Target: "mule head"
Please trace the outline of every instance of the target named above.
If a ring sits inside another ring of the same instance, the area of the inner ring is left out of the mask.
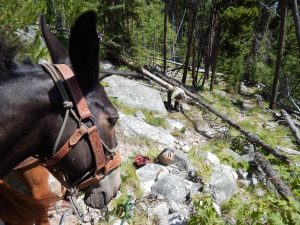
[[[77,19],[71,30],[69,45],[69,51],[67,51],[55,36],[51,32],[42,17],[41,22],[41,27],[44,38],[54,64],[66,64],[71,66],[75,74],[76,79],[85,97],[91,112],[95,118],[96,124],[102,140],[108,147],[112,149],[116,147],[115,125],[118,119],[118,115],[117,111],[108,98],[103,88],[99,83],[98,79],[99,73],[99,39],[96,30],[96,17],[94,12],[86,12]],[[76,145],[58,165],[60,170],[68,176],[68,180],[72,183],[77,181],[85,175],[89,171],[95,167],[88,141],[84,139]],[[121,183],[119,167],[108,174],[96,184],[84,190],[85,194],[85,201],[87,205],[96,208],[103,208],[116,195]],[[76,122],[69,119],[62,139],[68,138],[76,128]]]

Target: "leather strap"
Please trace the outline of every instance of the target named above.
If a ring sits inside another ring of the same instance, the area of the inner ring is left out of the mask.
[[[97,129],[96,126],[93,126],[88,129],[88,135],[91,145],[94,155],[95,164],[96,166],[96,170],[95,172],[99,171],[105,166],[106,158],[103,148],[103,146],[100,140],[100,137]]]
[[[106,174],[112,170],[118,167],[121,163],[121,156],[120,152],[117,152],[114,156],[112,160],[108,161],[104,168],[104,174]]]
[[[34,157],[30,157],[26,159],[16,166],[13,170],[13,171],[20,170],[27,170],[36,166],[40,164],[41,163],[40,159]]]
[[[63,64],[54,64],[54,65],[59,71],[63,77],[67,85],[70,92],[71,96],[73,100],[76,105],[78,112],[81,118],[81,119],[85,119],[91,117],[92,115],[84,98],[81,90],[77,82],[73,72],[67,65]]]
[[[53,157],[44,163],[42,164],[47,167],[56,165],[59,161],[67,155],[70,151],[88,131],[88,128],[84,125],[83,125],[78,129],[74,132],[74,133],[69,139],[57,152]]]
[[[86,188],[99,182],[102,178],[104,176],[112,170],[118,167],[121,163],[121,156],[120,152],[118,152],[113,156],[115,157],[111,160],[105,165],[103,173],[98,175],[97,173],[95,176],[88,179],[82,182],[78,185],[75,187],[79,190]]]

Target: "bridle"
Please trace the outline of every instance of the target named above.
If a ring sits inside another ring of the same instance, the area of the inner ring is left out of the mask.
[[[81,190],[99,182],[104,176],[121,164],[121,159],[120,152],[116,152],[110,149],[103,141],[100,137],[99,132],[95,124],[95,119],[90,111],[85,98],[83,95],[71,68],[64,64],[52,64],[44,63],[42,65],[45,70],[52,78],[55,84],[58,89],[63,100],[63,106],[66,110],[63,123],[53,148],[53,156],[42,164],[67,188]],[[95,168],[83,176],[78,180],[72,184],[69,184],[66,175],[62,175],[55,167],[76,145],[76,144],[86,136],[87,137],[94,161]],[[57,147],[60,142],[60,140],[70,113],[78,124],[78,127],[67,141],[61,148],[57,150]],[[69,98],[68,94],[70,92],[71,100]]]

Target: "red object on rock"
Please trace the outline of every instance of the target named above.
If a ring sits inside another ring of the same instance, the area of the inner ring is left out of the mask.
[[[152,161],[148,156],[144,156],[139,154],[135,156],[134,161],[133,163],[136,168],[139,168],[147,164],[147,163],[151,163]]]

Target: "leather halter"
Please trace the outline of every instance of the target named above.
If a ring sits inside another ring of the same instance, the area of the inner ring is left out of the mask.
[[[119,152],[113,152],[113,155],[109,156],[105,154],[100,136],[97,127],[93,124],[90,128],[81,122],[91,118],[92,122],[94,117],[93,117],[88,107],[86,100],[81,91],[73,72],[67,65],[63,64],[54,64],[53,66],[47,63],[47,66],[43,66],[46,71],[50,72],[48,67],[50,67],[52,71],[56,70],[61,76],[65,82],[72,99],[73,104],[76,106],[77,115],[79,119],[79,127],[68,140],[50,159],[43,163],[44,166],[48,168],[51,173],[65,186],[68,188],[72,187],[66,181],[64,177],[59,174],[54,167],[69,153],[84,136],[87,136],[90,144],[93,155],[95,166],[94,175],[86,180],[83,176],[79,181],[84,180],[75,186],[78,189],[83,189],[92,185],[98,182],[104,176],[112,170],[119,166],[121,162],[121,157]],[[56,80],[52,77],[54,81]],[[54,83],[57,85],[57,82]]]

